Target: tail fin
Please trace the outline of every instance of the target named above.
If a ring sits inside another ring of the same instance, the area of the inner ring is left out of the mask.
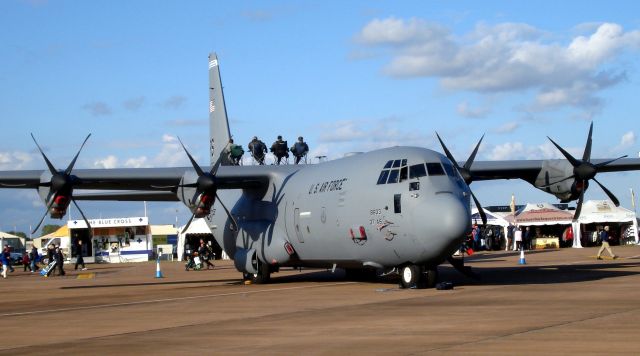
[[[210,89],[209,94],[210,98],[209,107],[210,137],[210,152],[211,166],[215,163],[220,155],[226,148],[231,137],[229,127],[222,85],[217,56],[214,52],[209,55],[209,83]],[[231,163],[228,158],[228,155],[222,154],[222,165],[230,165]]]

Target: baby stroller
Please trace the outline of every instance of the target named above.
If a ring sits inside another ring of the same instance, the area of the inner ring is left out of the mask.
[[[194,252],[193,255],[189,255],[188,258],[187,262],[185,266],[185,270],[188,271],[189,269],[198,270],[202,269],[202,261],[200,257],[197,252]]]

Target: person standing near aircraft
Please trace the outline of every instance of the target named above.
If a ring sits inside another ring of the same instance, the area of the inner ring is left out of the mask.
[[[606,249],[610,255],[613,259],[617,259],[617,257],[613,252],[611,248],[609,243],[610,239],[609,232],[609,226],[605,226],[603,230],[600,233],[600,237],[602,245],[601,246],[599,250],[596,258],[599,260],[603,259],[601,257],[602,252]]]
[[[207,269],[211,268],[212,269],[216,267],[209,261],[211,257],[212,252],[207,244],[201,239],[200,241],[199,254],[201,258],[207,266]]]
[[[271,152],[275,155],[276,159],[276,164],[279,165],[281,164],[281,160],[286,157],[288,159],[289,156],[288,151],[288,147],[287,141],[283,141],[282,136],[278,135],[276,140],[272,145],[270,149]]]
[[[79,265],[82,265],[82,270],[86,270],[85,263],[83,257],[83,247],[82,240],[78,240],[78,244],[76,246],[76,259],[75,268],[73,269],[77,270]]]
[[[56,262],[56,267],[58,268],[58,272],[60,276],[64,276],[66,274],[63,267],[64,261],[64,255],[62,252],[61,248],[57,247],[59,248],[56,248],[54,254],[54,258]]]
[[[248,148],[252,156],[256,161],[260,165],[264,165],[265,155],[267,153],[267,149],[266,144],[257,138],[255,135],[252,140],[248,145]]]
[[[308,145],[305,143],[302,136],[300,136],[299,138],[298,136],[298,141],[292,146],[290,150],[293,154],[295,157],[295,164],[298,164],[303,157],[305,157],[309,149]]]
[[[8,260],[3,252],[1,255],[0,253],[0,261],[2,264],[2,277],[6,279],[7,277],[7,272],[9,268]]]
[[[8,269],[11,271],[9,272],[14,272],[13,263],[11,256],[11,247],[7,244],[5,244],[3,251],[4,252],[2,252],[6,259],[8,264]]]
[[[31,250],[30,253],[30,257],[29,255],[31,267],[31,272],[36,272],[38,269],[37,263],[39,258],[38,250],[37,249],[35,245],[33,245]]]
[[[531,227],[527,226],[524,231],[523,234],[523,249],[528,250],[532,249],[531,248],[531,239],[530,228]]]
[[[514,250],[520,250],[522,247],[523,228],[517,226],[515,230],[514,237],[515,243]]]

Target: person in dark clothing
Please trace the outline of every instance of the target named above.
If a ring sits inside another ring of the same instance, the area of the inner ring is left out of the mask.
[[[51,263],[54,259],[54,255],[55,249],[56,248],[55,244],[52,244],[47,247],[47,259],[48,259],[47,263]]]
[[[287,141],[283,141],[282,136],[278,135],[276,140],[272,145],[270,149],[273,154],[275,155],[276,159],[276,164],[280,166],[282,158],[287,158],[287,160],[289,156],[288,151],[288,147]]]
[[[83,257],[83,247],[82,240],[78,240],[78,243],[76,247],[76,261],[74,270],[77,270],[79,265],[82,265],[82,270],[86,270],[85,263]]]
[[[302,136],[300,136],[295,144],[290,149],[293,154],[295,158],[295,164],[297,164],[302,160],[300,159],[304,158],[309,150],[308,146],[304,141]]]
[[[38,269],[37,263],[39,258],[39,256],[37,248],[34,246],[33,246],[29,254],[30,264],[31,268],[31,272],[36,272]]]
[[[13,263],[13,259],[12,261],[10,250],[11,252],[11,247],[7,244],[5,244],[4,248],[2,253],[7,261],[10,272],[14,272]]]
[[[60,276],[64,276],[66,274],[63,267],[64,261],[64,254],[63,254],[61,249],[60,248],[56,248],[56,249],[53,256],[56,262],[56,267],[58,268],[58,272]]]
[[[260,166],[265,164],[265,154],[267,153],[267,149],[266,144],[257,138],[255,135],[252,140],[248,145],[248,148],[252,156]]]
[[[24,251],[22,257],[23,271],[25,272],[29,269],[30,271],[30,263],[29,256],[26,251]]]
[[[206,263],[207,267],[207,269],[214,268],[216,266],[209,261],[210,260],[212,256],[212,252],[209,246],[202,240],[200,242],[200,246],[198,251],[201,259]]]

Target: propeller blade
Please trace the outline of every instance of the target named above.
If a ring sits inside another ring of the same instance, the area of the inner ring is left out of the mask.
[[[573,156],[566,151],[559,145],[549,137],[547,136],[550,141],[558,148],[567,160],[571,163],[573,167],[580,165],[580,162],[576,160]]]
[[[436,135],[442,147],[445,154],[458,170],[460,169],[460,168],[457,162],[442,140],[437,132],[436,131]]]
[[[597,180],[594,178],[593,177],[593,181],[595,181],[607,195],[609,198],[614,204],[617,208],[620,204],[619,201],[611,191],[610,191],[603,185]]]
[[[31,233],[34,234],[38,229],[42,223],[49,212],[50,209],[54,202],[54,201],[53,197],[50,202],[47,206],[44,214],[36,226]]]
[[[170,187],[174,187],[191,188],[197,188],[198,185],[197,182],[196,183],[192,183],[179,185],[175,186],[168,186]],[[155,186],[154,188],[156,188]]]
[[[185,234],[184,233],[187,231],[195,216],[195,213],[194,213],[189,220],[181,232],[181,233]]]
[[[592,143],[592,136],[593,126],[593,122],[591,122],[590,128],[585,148],[583,155],[583,161],[590,162]]]
[[[238,231],[238,226],[237,222],[234,217],[230,214],[230,212],[222,201],[216,193],[215,197],[222,206],[225,211],[227,215],[231,220],[234,226],[234,231]]]
[[[91,135],[92,134],[88,134],[88,135],[83,142],[80,148],[75,156],[65,171],[65,174],[68,175],[71,173],[79,155],[85,144]]]
[[[599,168],[607,165],[611,163],[620,159],[628,157],[628,155],[626,155],[610,160],[593,165],[597,168]]]
[[[47,157],[39,145],[35,138],[33,134],[31,132],[31,136],[40,152],[44,159],[48,167],[51,174],[54,175],[58,174],[57,170],[56,169]]]
[[[472,153],[464,165],[464,168],[468,170],[469,170],[472,165],[477,153],[481,143],[484,137],[484,133],[481,138],[475,147]]]
[[[484,226],[488,225],[487,224],[487,219],[486,214],[483,209],[481,205],[475,195],[472,191],[470,191],[475,204],[481,217]]]
[[[573,221],[577,221],[580,215],[582,207],[582,205],[584,197],[584,190],[582,190],[580,194],[579,199],[577,203],[576,208],[573,219]]]
[[[87,225],[87,227],[89,230],[89,234],[92,235],[92,231],[91,226],[88,220],[82,210],[76,202],[75,199],[72,198],[71,200],[76,207],[80,213],[82,217]]]
[[[202,176],[204,173],[200,167],[191,155],[184,145],[179,137],[178,138],[178,139],[188,157],[193,167],[196,171],[198,175],[198,176]]]
[[[223,156],[223,152],[221,152],[218,158],[215,163],[212,167],[210,173],[214,176],[216,175],[220,165],[221,165]]]

